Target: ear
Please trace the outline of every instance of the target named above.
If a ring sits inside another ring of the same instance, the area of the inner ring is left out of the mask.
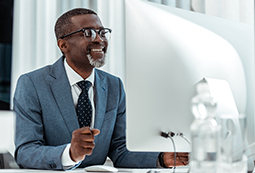
[[[67,53],[68,51],[68,45],[66,41],[67,40],[62,39],[58,39],[57,44],[60,49],[63,53]]]

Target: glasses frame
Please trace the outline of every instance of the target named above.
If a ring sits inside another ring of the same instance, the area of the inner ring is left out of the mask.
[[[100,33],[101,30],[105,30],[105,29],[109,30],[109,31],[111,35],[112,30],[109,28],[102,28],[97,30],[93,28],[88,27],[90,28],[85,28],[72,32],[61,37],[60,38],[62,39],[74,34],[79,32],[83,32],[84,38],[88,41],[85,36],[84,34],[86,30],[90,29],[94,30],[96,34],[98,34],[101,39],[104,40],[109,41],[110,39],[110,38],[109,36],[109,40],[107,40],[101,37],[99,33]],[[95,40],[94,38],[93,42]]]

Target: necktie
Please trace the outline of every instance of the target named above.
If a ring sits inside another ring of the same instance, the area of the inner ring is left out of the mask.
[[[92,108],[91,103],[88,96],[88,91],[91,85],[91,82],[87,81],[81,81],[76,84],[83,90],[79,96],[76,110],[79,123],[80,127],[81,128],[85,126],[90,126],[92,114]]]

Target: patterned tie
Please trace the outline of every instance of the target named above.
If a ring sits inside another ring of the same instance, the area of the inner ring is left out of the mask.
[[[90,126],[92,114],[92,108],[91,103],[88,96],[88,91],[91,85],[91,82],[87,81],[81,81],[76,84],[83,90],[79,96],[76,111],[77,111],[77,115],[80,127],[81,128],[85,126]]]

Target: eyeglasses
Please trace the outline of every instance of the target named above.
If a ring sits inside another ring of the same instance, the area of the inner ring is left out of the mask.
[[[96,34],[98,34],[101,39],[105,41],[109,41],[110,39],[112,30],[108,28],[102,28],[98,30],[96,30],[93,28],[86,28],[76,31],[73,32],[65,35],[59,38],[61,38],[62,39],[71,35],[79,32],[83,32],[85,39],[90,42],[94,41],[96,37]]]

